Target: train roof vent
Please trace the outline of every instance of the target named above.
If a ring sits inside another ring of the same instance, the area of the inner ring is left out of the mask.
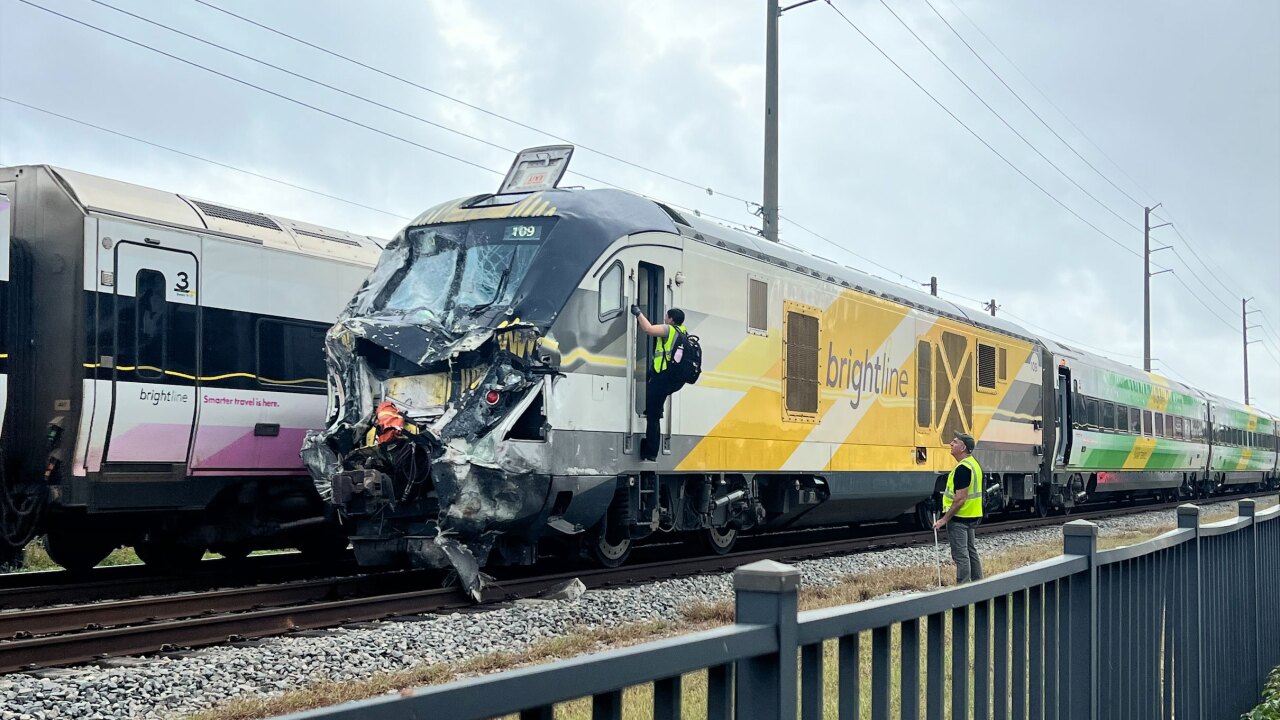
[[[330,241],[352,246],[362,246],[359,242],[351,239],[322,233],[299,229],[294,228],[294,232],[299,235]]]
[[[249,212],[196,200],[189,200],[195,205],[207,216],[227,220],[283,232],[282,228],[273,220],[264,214]]]

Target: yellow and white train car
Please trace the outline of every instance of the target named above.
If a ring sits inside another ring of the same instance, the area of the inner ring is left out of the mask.
[[[331,405],[327,430],[309,437],[304,452],[320,490],[348,518],[358,558],[367,565],[403,562],[463,569],[491,562],[534,562],[541,542],[580,538],[582,551],[607,565],[624,561],[633,540],[660,531],[698,534],[716,551],[728,551],[740,530],[857,522],[927,511],[953,461],[946,446],[956,431],[972,433],[987,476],[987,502],[994,507],[1058,499],[1051,467],[1056,371],[1045,348],[1021,328],[791,248],[710,223],[645,198],[614,190],[550,189],[533,193],[482,195],[442,204],[422,214],[398,236],[328,337]],[[626,310],[633,302],[658,323],[668,308],[680,307],[703,350],[702,376],[670,398],[657,463],[641,461],[645,386],[655,347]]]

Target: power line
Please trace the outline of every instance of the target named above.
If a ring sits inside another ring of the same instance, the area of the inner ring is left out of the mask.
[[[1175,233],[1183,242],[1196,258],[1205,268],[1213,279],[1226,290],[1229,295],[1233,297],[1241,292],[1243,288],[1239,285],[1234,289],[1223,281],[1213,270],[1211,266],[1201,257],[1187,237],[1183,235],[1180,229],[1180,225],[1167,209],[1165,213]]]
[[[42,6],[30,0],[15,0],[26,5],[171,59],[218,76],[244,86],[257,90],[302,107],[312,110],[341,121],[455,161],[483,171],[501,176],[502,172],[465,159],[333,112],[252,83],[167,52],[100,27]]]
[[[1213,316],[1234,332],[1238,331],[1235,325],[1232,321],[1226,320],[1200,298],[1185,282],[1179,274],[1175,271],[1170,273],[1187,292],[1192,297]]]
[[[504,173],[367,124],[327,110],[211,68],[75,18],[44,7],[29,0],[17,0],[23,3],[59,17],[169,58],[337,119],[465,164],[500,176]],[[151,24],[249,60],[352,97],[513,154],[515,150],[462,132],[322,82],[236,51],[162,24],[119,9],[99,0],[91,0],[96,3]],[[575,175],[599,184],[625,190],[623,186],[577,171],[572,171]]]
[[[1139,207],[1144,207],[1143,203],[1139,202],[1095,166],[1086,158],[1069,142],[1060,134],[1007,83],[1004,79],[938,10],[931,0],[923,0],[934,13],[1005,88],[1047,129],[1093,171],[1105,180],[1114,188]]]
[[[1038,325],[1005,309],[1004,314],[1032,328],[1039,330],[1046,335],[1057,339],[1065,344],[1079,347],[1093,352],[1105,357],[1110,355],[1138,360],[1143,357],[1139,355],[1133,355],[1102,348],[1084,343]]]
[[[412,218],[390,211],[338,196],[319,190],[269,176],[157,143],[73,117],[0,95],[0,100],[31,110],[149,146],[268,181],[323,197],[406,221]]]
[[[717,194],[727,198],[746,203],[752,202],[726,192],[716,191],[711,188],[581,143],[463,100],[391,72],[366,63],[263,23],[233,12],[203,0],[193,0],[194,2],[272,33],[375,73],[503,121],[565,143],[573,144],[576,148],[685,185],[706,192],[710,195]]]
[[[1198,273],[1193,270],[1190,265],[1181,254],[1176,246],[1169,245],[1170,248],[1187,269],[1190,274],[1196,279],[1209,295],[1218,301],[1229,312],[1234,313],[1235,309],[1208,287]]]
[[[787,217],[779,215],[780,219],[784,220],[810,235],[846,253],[897,277],[917,285],[921,284],[912,278],[855,252],[819,233]]]
[[[949,0],[953,6],[966,20],[1014,69],[1032,88],[1096,150],[1105,158],[1145,195],[1149,197],[1155,197],[1131,176],[1095,142],[1057,105],[1048,96],[984,31],[964,11],[955,0]],[[1145,205],[1136,200],[1130,195],[1121,190],[1129,199],[1140,205]]]
[[[293,77],[319,86],[431,126],[508,153],[514,154],[515,150],[400,109],[288,69],[165,24],[120,8],[102,0],[88,0],[119,13],[244,59],[275,70]]]
[[[1054,162],[1010,123],[975,90],[942,58],[931,47],[885,0],[879,1],[911,35],[962,85],[1007,128],[1043,160],[1052,167],[1064,178],[1096,203],[1136,231],[1142,231],[1139,227],[1092,194]]]
[[[862,37],[901,73],[954,120],[1011,168],[1037,189],[1065,210],[1099,234],[1126,252],[1141,259],[1142,254],[1122,243],[1086,219],[1047,190],[1009,160],[962,120],[918,81],[867,35],[834,4],[834,0],[827,0],[828,4],[841,18],[848,25]]]

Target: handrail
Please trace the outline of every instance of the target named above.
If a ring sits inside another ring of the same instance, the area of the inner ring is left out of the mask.
[[[1014,571],[948,589],[906,597],[888,597],[844,606],[808,611],[799,614],[799,643],[808,644],[918,618],[991,599],[1061,579],[1088,569],[1088,559],[1083,556],[1069,556],[1065,555],[1029,565]]]
[[[1199,533],[1201,537],[1223,535],[1231,533],[1248,526],[1253,522],[1252,518],[1242,516],[1210,524],[1201,525],[1199,529]]]
[[[1095,561],[1098,566],[1102,566],[1133,559],[1165,550],[1194,539],[1196,534],[1194,529],[1185,528],[1172,530],[1152,539],[1131,545],[1098,552]]]
[[[737,624],[636,646],[576,657],[551,664],[514,670],[502,674],[469,678],[440,686],[424,688],[406,694],[349,703],[345,705],[291,715],[290,720],[322,717],[328,720],[400,720],[406,718],[447,718],[451,720],[478,720],[590,696],[653,681],[657,677],[675,677],[688,672],[779,652],[779,639],[776,626]]]

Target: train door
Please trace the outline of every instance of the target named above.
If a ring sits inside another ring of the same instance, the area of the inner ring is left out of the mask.
[[[652,323],[661,325],[665,320],[665,313],[670,308],[679,306],[678,287],[675,278],[681,267],[681,252],[677,247],[646,246],[642,254],[645,259],[628,263],[628,294],[631,303],[637,304]],[[630,404],[628,423],[629,430],[624,445],[624,452],[638,454],[639,438],[645,433],[646,417],[646,385],[653,368],[656,349],[656,339],[640,331],[633,320],[629,380],[632,386],[629,390]],[[668,398],[664,408],[662,426],[662,453],[669,453],[671,433],[679,429],[679,392]]]
[[[112,383],[112,405],[105,458],[108,463],[155,463],[174,464],[186,463],[199,399],[197,353],[199,295],[197,245],[199,239],[175,235],[170,242],[147,237],[142,241],[122,240],[114,245],[114,295],[116,327]]]
[[[13,183],[0,184],[0,419],[4,418],[7,408],[10,346],[8,334],[8,314],[11,305],[6,302],[9,283],[10,234],[11,220],[11,200]]]
[[[1070,461],[1074,435],[1072,396],[1072,381],[1070,368],[1060,364],[1058,371],[1058,380],[1056,398],[1057,449],[1056,462],[1058,466],[1065,467]]]

